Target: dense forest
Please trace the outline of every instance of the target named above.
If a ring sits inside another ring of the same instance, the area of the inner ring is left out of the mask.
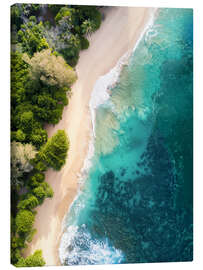
[[[77,79],[77,75],[74,69],[79,58],[80,51],[89,48],[88,36],[99,28],[102,20],[102,16],[99,7],[90,6],[60,5],[16,4],[11,7],[11,263],[18,267],[29,266],[44,266],[45,262],[41,250],[36,250],[33,255],[23,258],[23,252],[37,231],[33,226],[36,213],[35,208],[46,199],[54,196],[53,190],[45,180],[45,173],[48,168],[60,170],[65,163],[68,155],[69,143],[68,136],[64,130],[59,130],[49,139],[45,128],[46,124],[57,124],[62,117],[64,106],[68,105],[68,99],[71,94],[71,86]]]

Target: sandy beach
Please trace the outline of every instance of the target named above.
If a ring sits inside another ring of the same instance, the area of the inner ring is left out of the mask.
[[[104,8],[105,16],[100,28],[90,38],[90,47],[86,50],[81,52],[79,61],[76,67],[78,78],[77,82],[72,86],[72,95],[69,101],[69,105],[64,109],[62,120],[56,126],[47,126],[48,135],[51,136],[59,129],[65,129],[70,139],[70,147],[66,164],[60,172],[49,170],[46,174],[46,180],[52,187],[54,191],[54,197],[51,199],[46,199],[42,206],[36,208],[37,212],[34,227],[38,230],[24,255],[29,255],[37,249],[42,249],[46,265],[60,265],[58,254],[58,248],[60,241],[62,230],[62,221],[77,193],[78,185],[78,174],[83,166],[84,159],[87,153],[90,134],[92,128],[89,107],[89,102],[94,85],[99,76],[103,75],[113,68],[121,56],[128,51],[132,49],[149,20],[152,9],[147,8],[119,7]]]

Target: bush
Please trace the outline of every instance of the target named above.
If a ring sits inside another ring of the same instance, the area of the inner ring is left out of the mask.
[[[47,167],[51,167],[56,170],[60,170],[61,168],[65,163],[69,146],[69,143],[68,138],[64,130],[58,130],[56,134],[49,138],[47,142],[40,150],[37,156],[37,159],[44,163]]]
[[[44,183],[39,184],[39,186],[35,188],[34,189],[33,191],[34,195],[38,198],[40,205],[44,200],[44,199],[49,197],[49,198],[53,197],[53,191],[52,189],[47,182],[42,182]]]
[[[46,197],[51,198],[52,198],[54,193],[53,192],[52,188],[50,186],[47,182],[43,182],[43,184],[42,182],[40,186],[43,187],[44,191],[45,191]]]
[[[17,141],[21,142],[25,141],[26,137],[26,134],[20,129],[18,129],[15,135],[17,135],[15,137]]]
[[[27,234],[31,231],[34,221],[34,216],[32,212],[28,210],[20,210],[17,215],[16,218],[16,223],[17,233],[21,234]]]
[[[17,207],[19,210],[23,210],[26,209],[30,210],[38,206],[39,204],[39,202],[37,198],[33,195],[30,195],[27,197],[28,198],[19,202]]]
[[[81,43],[81,48],[82,50],[87,49],[88,49],[89,45],[89,41],[84,37],[81,37],[81,41],[80,39]]]
[[[42,256],[42,251],[40,250],[36,250],[33,255],[31,255],[24,259],[25,258],[21,257],[15,266],[20,267],[27,267],[44,266],[45,264],[45,262]]]
[[[31,59],[28,57],[24,56],[24,60],[30,65],[30,78],[34,81],[42,84],[49,87],[53,86],[54,87],[64,87],[72,85],[76,80],[77,78],[76,72],[69,66],[66,63],[64,59],[60,56],[56,56],[52,53],[50,49],[49,49],[39,52],[35,53],[35,54]]]
[[[30,177],[29,181],[29,185],[33,187],[35,187],[39,186],[39,184],[43,182],[45,178],[45,175],[42,173],[35,173],[34,175]]]
[[[40,172],[45,172],[47,170],[47,166],[41,161],[37,161],[39,162],[36,162],[34,167],[36,167],[34,168]]]
[[[22,49],[22,51],[27,53],[31,56],[36,52],[45,49],[49,48],[49,46],[44,36],[43,37],[44,31],[44,27],[42,22],[38,23],[40,24],[35,24],[37,23],[33,21],[33,17],[29,17],[32,19],[26,23],[22,25],[21,26],[21,30],[18,31],[18,41],[20,42]]]
[[[55,22],[57,23],[64,17],[71,17],[71,9],[66,7],[62,7],[57,14],[55,18]]]
[[[23,131],[25,131],[25,133],[28,133],[32,131],[33,123],[33,115],[32,111],[29,111],[22,113],[20,117],[20,126]]]
[[[36,187],[33,191],[34,195],[38,198],[39,202],[42,203],[46,196],[46,194],[42,186],[40,186]]]

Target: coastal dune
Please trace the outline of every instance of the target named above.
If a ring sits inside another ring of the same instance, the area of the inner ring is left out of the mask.
[[[80,58],[76,68],[78,78],[72,89],[72,95],[69,101],[69,105],[64,109],[62,120],[55,126],[47,126],[48,135],[51,136],[59,129],[65,129],[69,137],[70,143],[70,147],[67,160],[65,165],[61,171],[57,172],[50,169],[46,174],[46,180],[52,187],[54,191],[54,197],[51,199],[46,199],[42,206],[36,208],[37,212],[34,227],[38,230],[25,253],[26,256],[32,253],[37,249],[42,249],[46,265],[60,265],[58,254],[58,249],[62,232],[62,221],[77,193],[78,187],[78,176],[83,166],[84,161],[87,154],[90,135],[92,129],[91,118],[89,107],[89,102],[94,85],[98,78],[106,73],[115,66],[120,57],[128,51],[132,50],[140,36],[150,19],[152,10],[151,8],[117,7],[103,7],[104,19],[99,30],[89,37],[90,43],[90,47],[80,53]]]

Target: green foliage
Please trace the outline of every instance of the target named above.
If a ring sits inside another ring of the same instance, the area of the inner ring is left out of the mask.
[[[44,189],[46,196],[46,197],[51,198],[52,198],[54,194],[52,189],[48,183],[47,182],[43,182],[39,185]]]
[[[82,50],[87,49],[88,49],[89,45],[89,43],[88,39],[84,38],[86,37],[81,37],[80,40],[81,44],[81,48]]]
[[[14,30],[18,30],[23,21],[21,17],[22,13],[21,15],[21,9],[19,5],[15,5],[11,6],[11,23],[12,27]]]
[[[44,49],[49,48],[49,46],[44,36],[44,27],[42,22],[41,22],[38,24],[36,24],[36,21],[33,16],[31,16],[28,22],[25,24],[21,26],[21,30],[18,31],[18,41],[20,42],[22,49],[22,51],[27,53],[31,56],[36,52]]]
[[[29,181],[29,185],[32,187],[36,187],[40,185],[38,184],[41,183],[45,180],[45,176],[44,173],[38,173],[40,172],[36,173],[30,177]]]
[[[63,58],[60,56],[56,56],[52,53],[50,49],[49,49],[38,52],[30,59],[25,57],[24,56],[24,60],[30,65],[30,78],[34,81],[48,87],[56,86],[61,87],[69,86],[73,84],[76,80],[77,76],[75,72],[71,67],[67,65]]]
[[[28,210],[20,210],[17,215],[16,218],[16,223],[17,233],[22,234],[27,234],[31,231],[34,221],[34,216],[32,212]]]
[[[97,8],[92,6],[72,6],[48,5],[48,9],[45,16],[41,13],[41,5],[31,4],[15,4],[11,9],[12,47],[19,51],[11,54],[11,139],[12,143],[11,148],[11,181],[12,185],[11,194],[11,209],[12,213],[11,230],[11,262],[17,266],[41,266],[45,264],[41,251],[37,251],[32,255],[26,258],[22,257],[21,250],[26,247],[26,242],[31,241],[36,230],[32,228],[34,221],[34,213],[33,209],[43,202],[45,198],[53,196],[53,190],[45,180],[44,172],[50,167],[58,171],[65,163],[69,146],[69,142],[65,132],[60,130],[51,138],[47,142],[48,136],[44,127],[46,123],[56,124],[61,119],[64,106],[68,104],[67,92],[70,91],[70,87],[75,81],[77,77],[75,71],[68,65],[75,66],[79,58],[79,53],[81,49],[87,49],[89,46],[89,41],[84,37],[89,35],[99,27],[101,22],[101,15]],[[44,16],[44,20],[50,20],[46,23],[39,22],[39,16]],[[23,22],[22,18],[27,18],[26,23],[22,24]],[[55,17],[56,26],[51,18]],[[37,156],[35,149],[39,150]],[[24,56],[19,52],[25,52]]]
[[[85,35],[89,35],[93,33],[96,29],[96,26],[93,21],[92,21],[88,19],[89,20],[85,20],[82,24],[81,26],[82,30],[82,33]]]
[[[39,186],[34,189],[33,190],[34,195],[37,197],[40,202],[43,202],[44,198],[45,200],[46,194],[42,186]]]
[[[35,146],[36,146],[37,149],[39,149],[41,145],[44,145],[42,144],[46,143],[48,137],[47,135],[47,131],[43,129],[37,128],[35,128],[32,132],[29,139],[30,139],[30,142]]]
[[[65,17],[68,18],[66,17],[71,17],[71,10],[73,10],[67,7],[63,7],[61,8],[60,9],[55,18],[55,22],[58,23],[61,19]]]
[[[21,200],[18,204],[17,208],[20,210],[22,210],[26,209],[31,210],[39,205],[39,201],[38,200],[34,195],[30,194],[31,195],[27,196],[27,199]]]
[[[66,134],[64,130],[58,130],[56,134],[49,139],[48,139],[47,143],[43,146],[42,147],[39,152],[37,158],[44,163],[47,167],[51,167],[56,170],[60,170],[61,168],[65,163],[69,146],[69,142]]]
[[[47,169],[47,167],[42,161],[38,160],[40,161],[37,160],[35,164],[35,169],[39,171],[40,172],[45,172]]]
[[[32,111],[26,111],[28,112],[23,112],[21,116],[20,117],[20,124],[19,126],[22,130],[26,132],[26,133],[31,132],[33,124],[33,122],[34,120]]]
[[[50,4],[48,4],[48,7],[51,12],[55,17],[56,15],[63,6],[64,8],[64,5]]]
[[[39,80],[31,81],[28,77],[28,65],[22,59],[22,55],[18,54],[12,54],[12,64],[11,76],[13,79],[11,83],[11,93],[12,97],[11,104],[11,127],[12,133],[11,140],[14,140],[22,142],[31,142],[38,150],[47,140],[47,132],[43,128],[43,124],[46,123],[56,124],[61,118],[64,106],[68,104],[68,99],[65,93],[70,90],[69,86],[65,83],[71,83],[71,80],[76,78],[75,72],[63,61],[65,72],[62,68],[62,74],[58,68],[58,73],[54,71],[58,66],[54,67],[54,62],[52,65],[53,77],[56,80],[54,85],[45,85],[42,87],[40,79]],[[65,86],[59,87],[58,81]],[[63,78],[63,73],[69,76]],[[48,69],[47,71],[47,76],[49,76]],[[24,72],[22,74],[21,67]],[[16,82],[18,78],[20,82]],[[19,61],[20,65],[18,64],[17,60]]]
[[[66,7],[61,8],[55,18],[57,25],[59,33],[58,35],[59,41],[63,46],[56,49],[59,53],[63,55],[64,59],[72,66],[76,65],[79,58],[79,53],[81,49],[88,49],[89,43],[85,38],[84,40],[84,35],[89,35],[98,29],[101,23],[101,15],[97,8],[92,6],[71,6],[70,8]]]
[[[23,257],[20,258],[15,266],[20,267],[27,267],[44,266],[45,264],[45,262],[42,256],[42,251],[40,250],[36,250],[33,255],[31,255],[24,259]]]
[[[12,114],[16,105],[25,101],[25,86],[27,81],[28,71],[28,64],[23,61],[21,56],[22,55],[17,52],[15,53],[11,53],[11,94]]]
[[[53,197],[53,191],[52,189],[47,182],[42,182],[39,186],[33,189],[34,196],[35,195],[38,199],[40,204],[43,203],[44,199],[48,197],[50,198]]]
[[[98,29],[100,27],[102,18],[101,14],[98,10],[96,6],[86,6],[77,5],[79,6],[74,6],[75,11],[76,9],[75,16],[75,17],[79,18],[80,27],[85,20],[87,20],[91,21],[94,25],[94,31]],[[75,20],[77,23],[76,19]]]
[[[17,262],[21,257],[20,250],[24,248],[25,248],[25,243],[24,238],[13,236],[11,238],[11,261],[13,264],[17,263]]]
[[[35,156],[37,152],[32,144],[21,144],[23,143],[13,141],[11,144],[11,182],[12,188],[15,188],[20,185],[22,186],[23,185],[22,178],[23,174],[26,173],[30,172],[33,168],[33,167],[30,163],[30,162]]]
[[[26,240],[28,240],[26,241],[30,243],[33,239],[33,238],[37,231],[37,229],[32,229],[28,236]]]
[[[24,142],[26,139],[26,134],[20,129],[18,129],[15,135],[15,139],[20,142]]]

